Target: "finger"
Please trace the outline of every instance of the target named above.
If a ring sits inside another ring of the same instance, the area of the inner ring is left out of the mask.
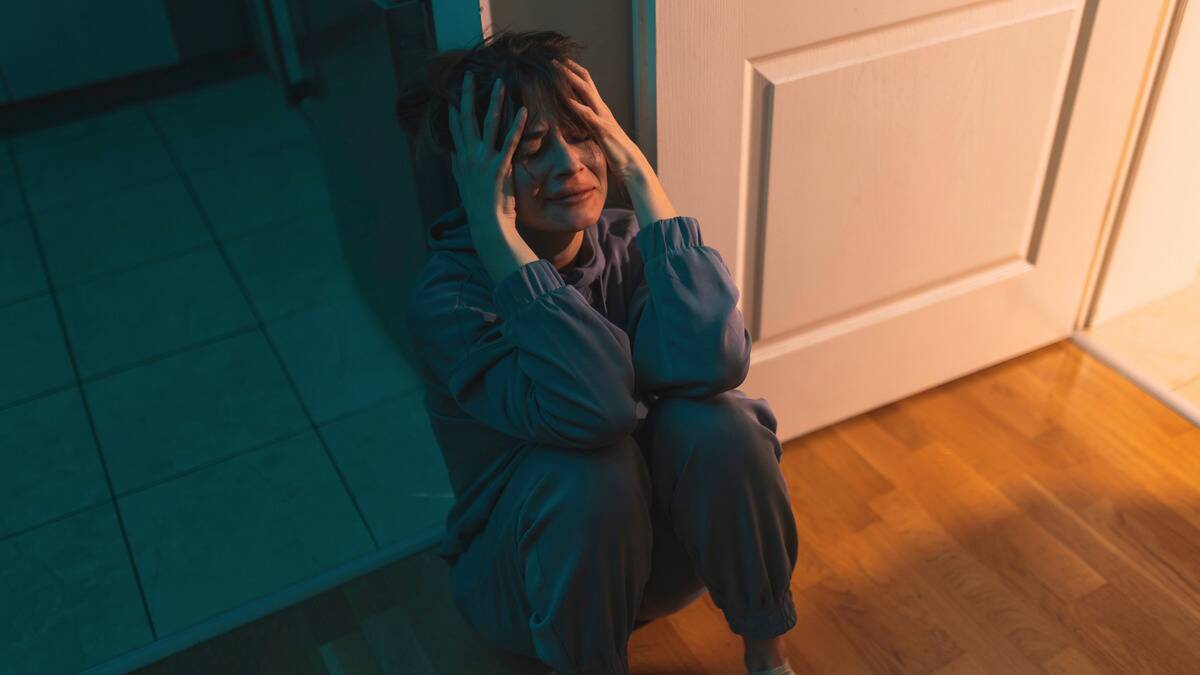
[[[598,111],[603,104],[595,87],[589,80],[585,80],[576,72],[567,67],[566,65],[556,61],[560,69],[568,79],[579,91],[585,103]]]
[[[461,153],[464,149],[462,143],[457,111],[452,105],[448,105],[449,129],[454,145],[455,151]]]
[[[568,103],[583,117],[586,122],[594,125],[599,123],[599,117],[594,110],[576,99],[568,99]]]
[[[593,86],[596,84],[592,82],[592,73],[588,73],[588,68],[582,66],[564,56],[563,60],[559,61],[571,71],[578,75],[583,81]]]
[[[518,112],[514,119],[513,123],[509,132],[505,139],[501,164],[503,168],[510,164],[519,140],[522,131],[527,118],[527,109],[523,106]]]
[[[478,144],[480,137],[479,125],[474,105],[474,76],[468,70],[464,77],[462,89],[462,101],[459,109],[462,116],[461,127],[464,141],[469,144]]]
[[[485,120],[482,140],[489,152],[492,151],[495,146],[496,129],[499,123],[499,108],[503,93],[503,82],[501,78],[497,77],[493,83],[489,106]]]
[[[567,66],[571,70],[587,81],[591,80],[589,72],[581,65],[569,58],[565,57],[560,62]]]

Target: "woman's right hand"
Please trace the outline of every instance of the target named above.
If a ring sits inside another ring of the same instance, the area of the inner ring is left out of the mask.
[[[499,151],[493,150],[504,84],[498,77],[493,83],[491,99],[484,123],[482,138],[475,112],[473,75],[469,70],[464,77],[460,107],[449,106],[449,125],[455,148],[451,153],[452,172],[457,183],[473,238],[478,243],[495,241],[499,237],[509,241],[518,236],[516,228],[516,207],[512,171],[512,159],[527,117],[527,110],[523,107],[518,111]],[[466,115],[460,119],[461,111],[466,111]]]

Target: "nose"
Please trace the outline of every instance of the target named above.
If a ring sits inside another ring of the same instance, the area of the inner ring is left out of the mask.
[[[585,167],[583,160],[585,153],[585,149],[566,142],[560,137],[552,141],[546,150],[549,155],[548,159],[550,168],[549,175],[556,177],[565,177],[574,175]]]

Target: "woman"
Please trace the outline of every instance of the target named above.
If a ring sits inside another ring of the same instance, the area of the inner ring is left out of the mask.
[[[797,623],[788,584],[797,559],[797,538],[787,490],[778,466],[781,450],[770,406],[735,389],[748,372],[750,339],[736,305],[739,293],[717,250],[704,246],[697,220],[676,214],[647,160],[614,119],[585,69],[570,58],[581,46],[556,32],[502,33],[475,47],[437,55],[425,86],[401,98],[400,111],[406,130],[448,155],[463,204],[435,220],[427,235],[432,253],[409,300],[408,324],[418,353],[426,407],[456,495],[440,554],[450,564],[455,603],[471,625],[496,646],[539,659],[561,673],[627,673],[627,639],[636,626],[684,607],[707,589],[745,645],[744,662],[749,672],[790,673],[779,637]],[[627,189],[633,209],[603,208],[612,177]]]

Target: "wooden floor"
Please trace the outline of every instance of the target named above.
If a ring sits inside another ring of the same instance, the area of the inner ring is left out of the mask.
[[[793,502],[802,552],[791,583],[800,622],[784,637],[790,662],[801,673],[1073,674],[1104,673],[1200,673],[1200,430],[1068,342],[1062,342],[796,439],[785,446],[782,464]],[[451,605],[445,564],[429,551],[186,651],[140,672],[153,674],[270,672],[303,674],[478,673],[546,673],[534,662],[506,655],[479,642]],[[732,634],[707,594],[689,608],[637,630],[629,642],[633,673],[741,674],[740,639]]]

